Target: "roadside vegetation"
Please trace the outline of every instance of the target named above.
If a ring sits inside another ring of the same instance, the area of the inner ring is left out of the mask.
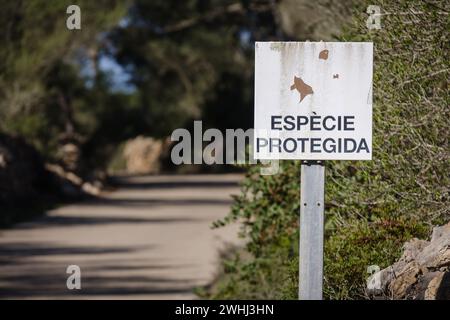
[[[432,226],[450,221],[450,200],[449,196],[450,176],[450,118],[448,82],[450,68],[448,58],[449,42],[449,6],[441,2],[395,1],[380,1],[381,11],[390,14],[382,16],[381,30],[367,30],[365,9],[371,2],[360,6],[354,16],[354,22],[338,40],[345,41],[374,41],[374,72],[373,161],[327,161],[326,166],[326,215],[324,296],[328,299],[360,299],[369,298],[365,290],[368,266],[377,265],[384,269],[399,257],[404,242],[415,237],[424,239],[429,237]],[[241,235],[249,242],[244,250],[224,261],[222,276],[202,295],[214,299],[297,299],[298,281],[298,238],[300,162],[281,161],[281,173],[271,176],[260,175],[258,166],[249,168],[240,195],[236,196],[231,213],[221,221],[215,223],[216,228],[238,220],[242,224]]]

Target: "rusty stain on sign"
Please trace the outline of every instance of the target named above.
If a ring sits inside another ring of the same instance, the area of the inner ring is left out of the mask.
[[[328,58],[328,56],[329,50],[325,49],[325,50],[320,51],[319,55],[319,59],[327,60]]]
[[[300,102],[308,95],[314,93],[312,87],[307,84],[299,77],[294,76],[294,84],[291,85],[290,89],[292,90],[296,89],[300,94]]]

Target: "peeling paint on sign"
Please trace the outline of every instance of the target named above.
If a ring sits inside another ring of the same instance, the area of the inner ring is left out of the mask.
[[[308,95],[314,93],[312,87],[306,84],[301,78],[294,76],[294,84],[291,85],[290,89],[293,90],[295,89],[299,92],[300,96],[300,102]]]
[[[319,55],[319,59],[326,60],[328,59],[328,54],[330,52],[326,49],[321,51],[320,51]]]

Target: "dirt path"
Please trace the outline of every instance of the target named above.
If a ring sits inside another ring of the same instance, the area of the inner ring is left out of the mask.
[[[239,192],[236,183],[241,177],[237,175],[204,175],[200,176],[164,176],[121,178],[118,191],[103,195],[99,200],[65,206],[50,212],[44,217],[33,222],[18,225],[13,229],[0,231],[0,298],[88,298],[101,299],[106,298],[129,299],[191,299],[196,297],[192,290],[196,287],[207,284],[213,278],[217,268],[219,253],[228,245],[237,243],[237,225],[217,230],[210,230],[211,222],[222,217],[228,212],[231,201],[230,195]],[[81,269],[81,290],[68,290],[66,286],[66,269],[68,265],[78,265]]]

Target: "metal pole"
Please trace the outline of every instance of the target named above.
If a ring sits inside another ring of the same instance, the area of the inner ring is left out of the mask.
[[[304,300],[322,300],[323,274],[323,253],[324,231],[324,196],[325,170],[323,161],[303,161],[301,167],[301,191],[300,199],[301,203],[300,216],[300,239],[299,262],[299,299]]]

